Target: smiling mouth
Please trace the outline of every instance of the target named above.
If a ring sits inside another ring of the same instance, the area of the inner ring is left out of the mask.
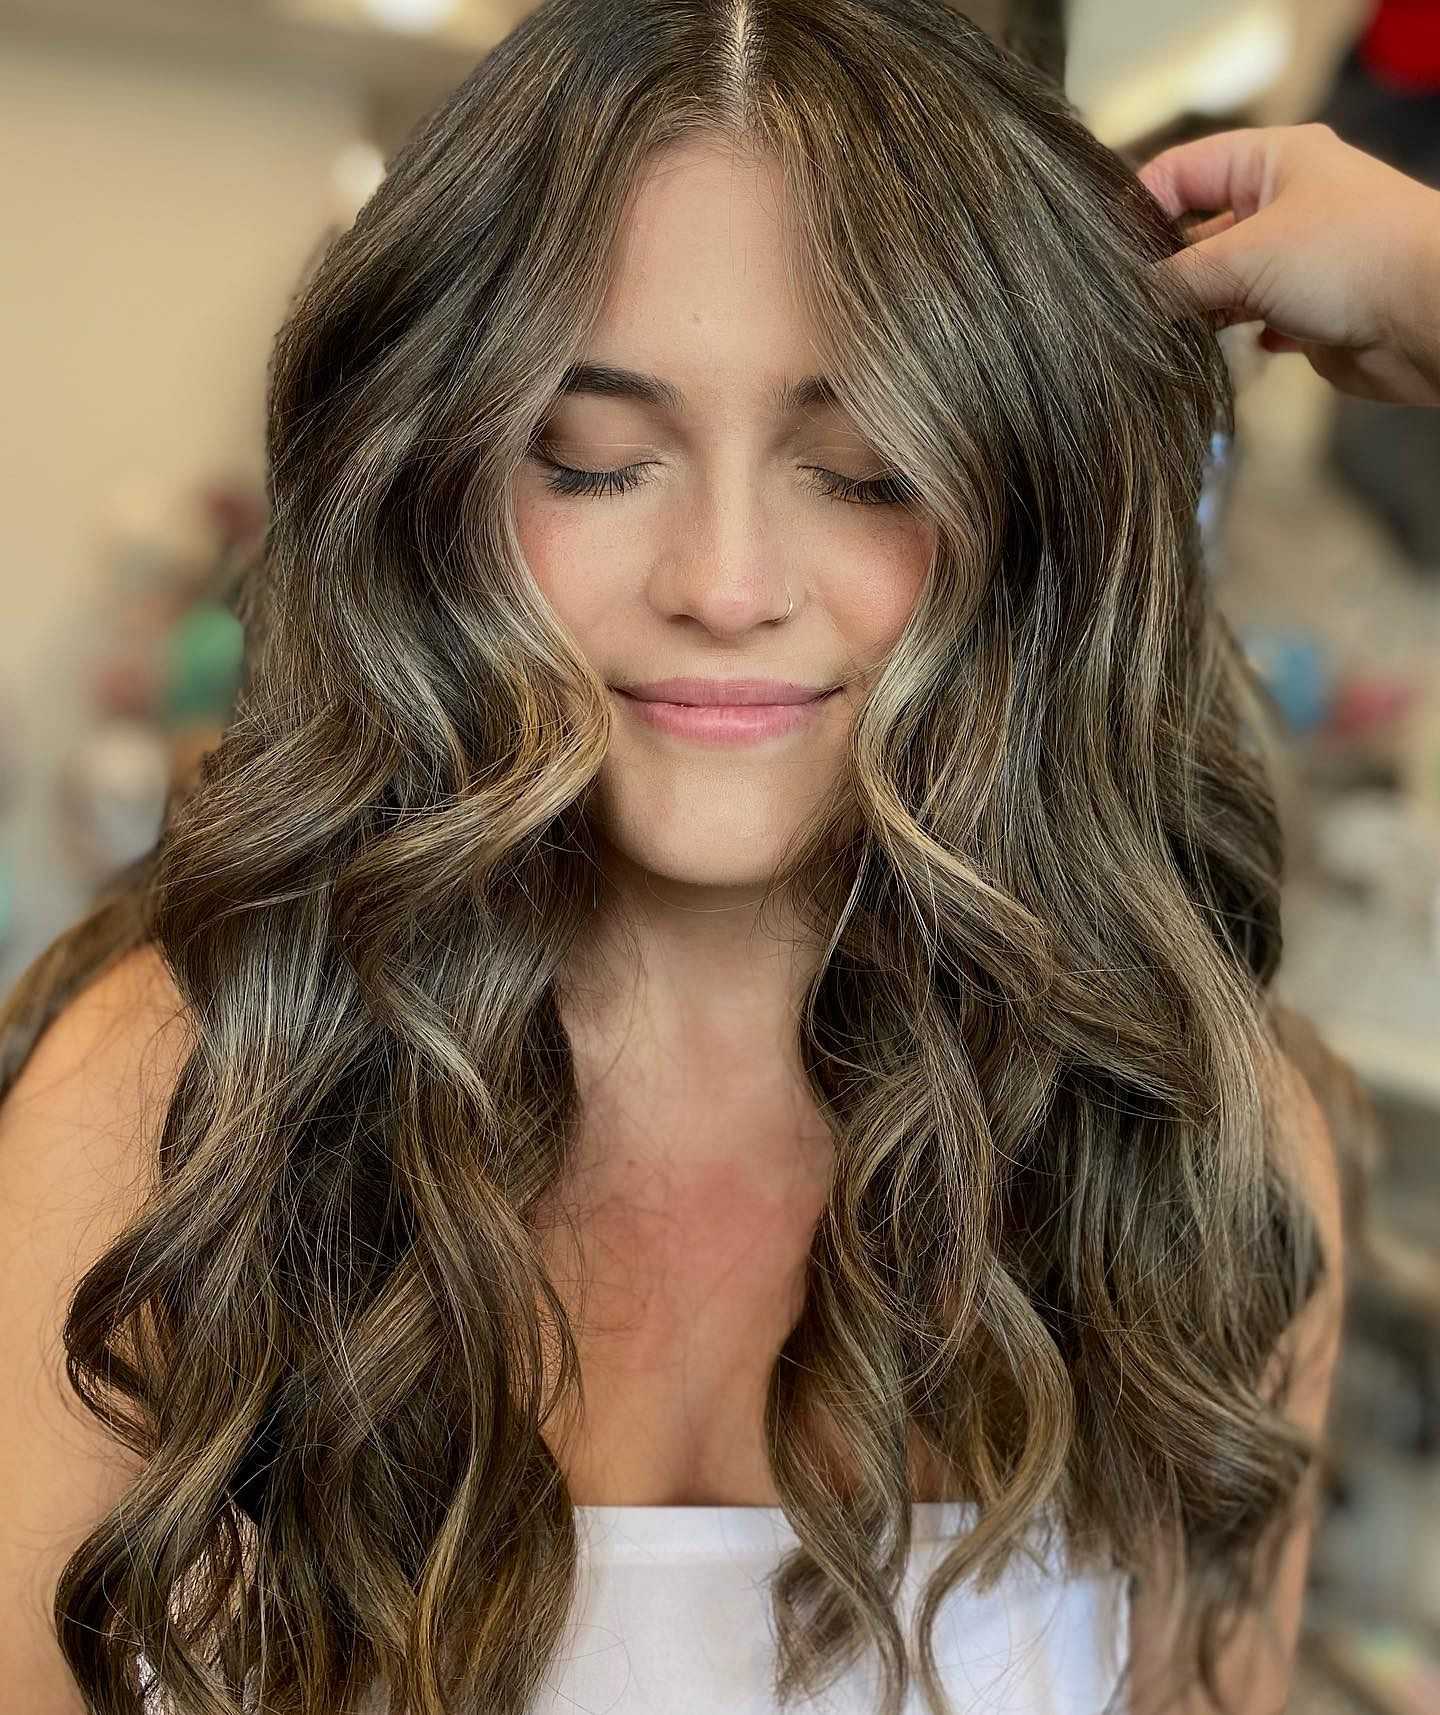
[[[760,708],[801,707],[821,701],[835,694],[841,687],[835,687],[811,697],[783,702],[768,703],[763,701],[703,702],[674,698],[641,697],[620,687],[612,687],[621,695],[634,702],[661,704],[670,707],[695,708]]]
[[[747,742],[776,738],[802,730],[818,718],[818,712],[839,694],[840,686],[830,691],[798,703],[775,704],[753,703],[697,704],[639,699],[623,691],[616,691],[644,725],[681,738],[720,744]]]

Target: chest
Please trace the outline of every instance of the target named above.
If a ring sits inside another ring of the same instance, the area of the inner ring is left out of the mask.
[[[613,1165],[570,1204],[569,1219],[556,1219],[554,1205],[542,1228],[541,1250],[575,1336],[583,1385],[582,1401],[543,1431],[577,1505],[660,1506],[695,1505],[777,1506],[779,1502],[766,1455],[765,1414],[769,1382],[779,1354],[804,1309],[810,1248],[827,1192],[826,1174],[813,1157],[763,1169],[731,1155],[685,1161],[635,1157]],[[919,1500],[938,1494],[938,1472],[912,1445]]]
[[[671,1159],[638,1155],[613,1162],[572,1190],[562,1215],[553,1205],[542,1226],[540,1245],[553,1285],[569,1316],[580,1361],[583,1396],[560,1422],[552,1418],[545,1435],[568,1480],[573,1502],[588,1505],[777,1504],[764,1453],[763,1419],[767,1386],[777,1355],[803,1309],[808,1252],[824,1200],[823,1186],[795,1171],[762,1172],[731,1157]]]

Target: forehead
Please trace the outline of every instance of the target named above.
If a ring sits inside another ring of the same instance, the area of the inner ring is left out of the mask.
[[[718,402],[731,401],[783,415],[834,408],[834,391],[821,374],[807,313],[794,290],[781,213],[783,186],[778,168],[707,140],[678,145],[653,160],[638,182],[612,247],[606,291],[590,335],[588,358],[567,376],[563,391],[629,399],[677,418]]]

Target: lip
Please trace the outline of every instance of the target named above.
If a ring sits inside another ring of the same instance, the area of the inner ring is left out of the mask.
[[[834,687],[816,687],[795,682],[770,679],[723,679],[695,677],[676,677],[624,688],[624,693],[638,700],[705,706],[757,705],[774,706],[790,705],[816,700],[828,693]]]
[[[822,711],[838,693],[838,689],[792,702],[713,702],[702,704],[668,701],[617,690],[618,696],[642,722],[673,735],[707,743],[728,744],[754,742],[802,730],[821,718]]]

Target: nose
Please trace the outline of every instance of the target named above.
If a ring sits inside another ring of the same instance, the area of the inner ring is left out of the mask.
[[[727,486],[716,484],[697,502],[686,537],[655,582],[651,597],[667,616],[684,615],[694,619],[718,637],[737,637],[760,625],[777,623],[788,617],[800,598],[791,595],[802,583],[781,532],[776,530],[758,478],[741,476]]]

